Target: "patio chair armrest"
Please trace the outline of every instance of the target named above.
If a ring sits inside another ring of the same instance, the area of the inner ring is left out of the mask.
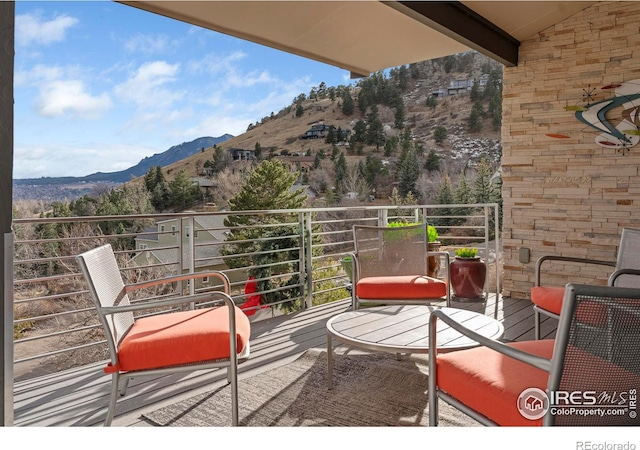
[[[608,280],[608,286],[615,286],[615,283],[620,276],[623,275],[640,275],[640,270],[636,269],[624,268],[626,269],[620,269],[613,272],[610,276]],[[640,284],[640,280],[638,283]]]
[[[223,282],[224,288],[226,293],[230,293],[230,282],[227,276],[223,272],[217,271],[207,271],[205,272],[201,272],[171,276],[148,281],[126,285],[125,288],[125,293],[133,292],[137,290],[179,281],[185,281],[207,277],[219,278]]]
[[[175,297],[164,300],[141,301],[134,304],[113,306],[109,307],[103,307],[102,310],[104,314],[113,314],[127,312],[133,312],[180,305],[208,300],[221,300],[232,309],[235,304],[230,295],[224,292],[218,291],[211,291],[209,292],[186,296]]]
[[[553,261],[573,263],[596,265],[612,267],[616,268],[616,262],[575,257],[570,257],[555,255],[543,255],[536,261],[534,286],[541,286],[542,264],[548,261]]]
[[[444,311],[436,310],[431,313],[429,327],[429,357],[430,365],[432,360],[434,365],[433,369],[435,370],[435,363],[437,344],[437,320],[440,319],[452,328],[482,345],[500,353],[547,372],[551,371],[551,360],[516,349],[494,339],[488,338],[477,333],[448,316]],[[432,369],[430,366],[430,374]]]

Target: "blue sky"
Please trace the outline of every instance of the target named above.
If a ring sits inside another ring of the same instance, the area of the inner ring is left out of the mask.
[[[348,71],[173,20],[110,1],[70,2],[19,1],[16,3],[14,178],[82,176],[97,172],[114,172],[133,166],[143,158],[166,150],[172,146],[204,136],[239,135],[251,124],[290,104],[295,97],[324,81],[329,87],[350,83]]]

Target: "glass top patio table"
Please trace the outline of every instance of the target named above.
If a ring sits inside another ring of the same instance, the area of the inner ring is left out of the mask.
[[[328,388],[332,389],[333,359],[333,338],[353,347],[365,350],[399,353],[429,353],[429,321],[432,310],[441,310],[454,319],[474,331],[488,338],[497,339],[503,335],[504,327],[499,321],[480,313],[454,308],[419,305],[390,305],[365,308],[338,314],[327,321],[327,354]],[[477,346],[477,342],[459,333],[440,320],[437,324],[437,339],[438,349],[442,351],[450,351]]]

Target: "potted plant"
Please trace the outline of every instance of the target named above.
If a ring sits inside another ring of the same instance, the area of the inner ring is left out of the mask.
[[[460,248],[455,250],[455,257],[450,264],[450,282],[455,298],[462,301],[475,301],[484,299],[484,289],[486,278],[486,266],[484,261],[477,255],[479,249],[475,248]]]

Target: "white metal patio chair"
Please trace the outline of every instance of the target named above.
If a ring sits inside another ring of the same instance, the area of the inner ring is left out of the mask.
[[[238,425],[238,406],[237,377],[238,363],[249,358],[250,323],[245,314],[235,305],[229,294],[229,280],[222,272],[214,271],[175,276],[129,285],[124,285],[112,247],[107,244],[78,255],[76,259],[85,278],[105,333],[111,359],[103,371],[112,374],[112,383],[110,401],[104,425],[109,427],[114,417],[118,395],[124,396],[130,379],[139,376],[161,375],[180,372],[219,368],[227,368],[227,378],[231,386],[231,407],[232,425]],[[223,281],[224,291],[214,291],[188,296],[173,297],[169,299],[130,301],[129,294],[136,290],[183,280],[192,280],[201,277],[214,277]],[[205,301],[222,305],[194,309],[193,305]],[[190,309],[175,309],[180,305],[189,305]],[[152,314],[138,315],[133,314],[153,310]]]
[[[353,262],[352,306],[355,311],[361,304],[424,304],[443,301],[450,307],[449,268],[449,252],[428,252],[426,224],[421,224],[398,227],[380,227],[360,225],[353,225],[355,253],[350,254]],[[445,279],[428,277],[428,256],[444,257]]]
[[[544,255],[537,260],[535,268],[535,277],[534,286],[531,291],[531,299],[534,311],[535,338],[540,340],[540,313],[558,320],[561,311],[564,294],[564,287],[545,285],[541,282],[544,267],[549,263],[568,263],[572,265],[593,265],[614,268],[607,270],[607,273],[612,272],[608,278],[608,285],[612,286],[640,288],[640,260],[640,229],[623,228],[616,261],[609,261],[572,257],[567,257],[552,255]]]

